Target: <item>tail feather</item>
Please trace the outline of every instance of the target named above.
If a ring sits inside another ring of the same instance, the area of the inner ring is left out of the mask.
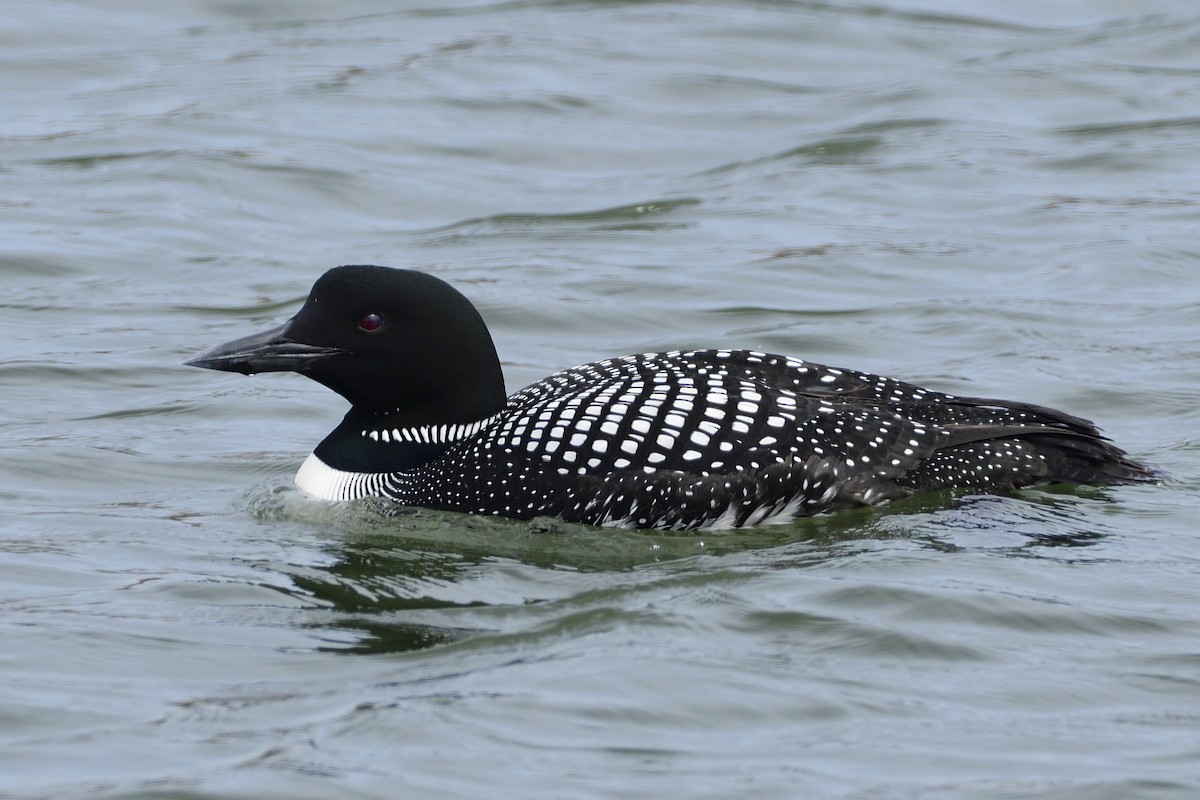
[[[926,460],[899,479],[898,483],[919,491],[956,487],[1003,491],[1043,483],[1107,484],[1153,480],[1156,474],[1150,468],[1129,458],[1126,453],[1107,440],[1093,427],[1085,431],[1075,427],[1029,427],[985,425],[951,426],[949,439]]]
[[[1047,468],[1046,481],[1091,484],[1104,484],[1126,482],[1140,482],[1154,479],[1155,474],[1150,468],[1129,458],[1125,452],[1098,435],[1094,436],[1060,433],[1045,433],[1022,438],[1036,448],[1039,454],[1044,457]]]

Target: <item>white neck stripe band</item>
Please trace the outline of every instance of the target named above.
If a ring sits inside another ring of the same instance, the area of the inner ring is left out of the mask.
[[[458,441],[475,435],[496,421],[500,415],[494,416],[470,423],[460,423],[408,428],[397,428],[365,429],[361,431],[361,435],[370,439],[383,442],[448,443]]]

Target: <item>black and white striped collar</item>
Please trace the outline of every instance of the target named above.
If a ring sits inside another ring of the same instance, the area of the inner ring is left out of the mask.
[[[487,418],[469,423],[455,423],[402,428],[398,427],[364,428],[361,432],[362,436],[378,442],[449,443],[472,437],[496,422],[501,415],[497,414]]]

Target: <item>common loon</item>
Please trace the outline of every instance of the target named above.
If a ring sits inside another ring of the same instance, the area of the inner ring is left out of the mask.
[[[298,314],[278,328],[220,345],[184,362],[193,366],[244,373],[294,370],[340,393],[352,406],[341,423],[315,448],[294,479],[303,491],[326,500],[384,497],[406,505],[517,518],[543,516],[612,527],[697,529],[741,527],[881,503],[923,491],[955,487],[998,493],[1041,482],[1107,483],[1150,479],[1152,472],[1106,440],[1091,422],[1059,411],[1025,403],[948,395],[884,377],[749,350],[715,349],[652,353],[608,359],[558,372],[507,398],[500,363],[488,328],[470,301],[441,279],[416,271],[360,265],[333,268],[318,280]]]

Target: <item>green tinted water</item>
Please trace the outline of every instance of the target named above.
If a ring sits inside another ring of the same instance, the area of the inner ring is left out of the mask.
[[[1200,343],[1196,89],[1200,16],[1189,3],[1137,4],[504,3],[500,4],[150,3],[30,3],[0,21],[0,224],[3,523],[0,545],[0,795],[20,796],[1193,798],[1200,789],[1197,395]],[[338,263],[380,263],[431,270],[463,289],[490,322],[512,391],[559,368],[622,353],[695,346],[754,347],[892,375],[942,390],[1047,403],[1097,420],[1123,447],[1167,471],[1162,486],[1028,492],[1018,498],[926,497],[889,507],[750,532],[670,536],[321,505],[290,488],[291,474],[346,409],[340,398],[293,375],[223,376],[177,366],[195,351],[287,318],[322,271]]]

